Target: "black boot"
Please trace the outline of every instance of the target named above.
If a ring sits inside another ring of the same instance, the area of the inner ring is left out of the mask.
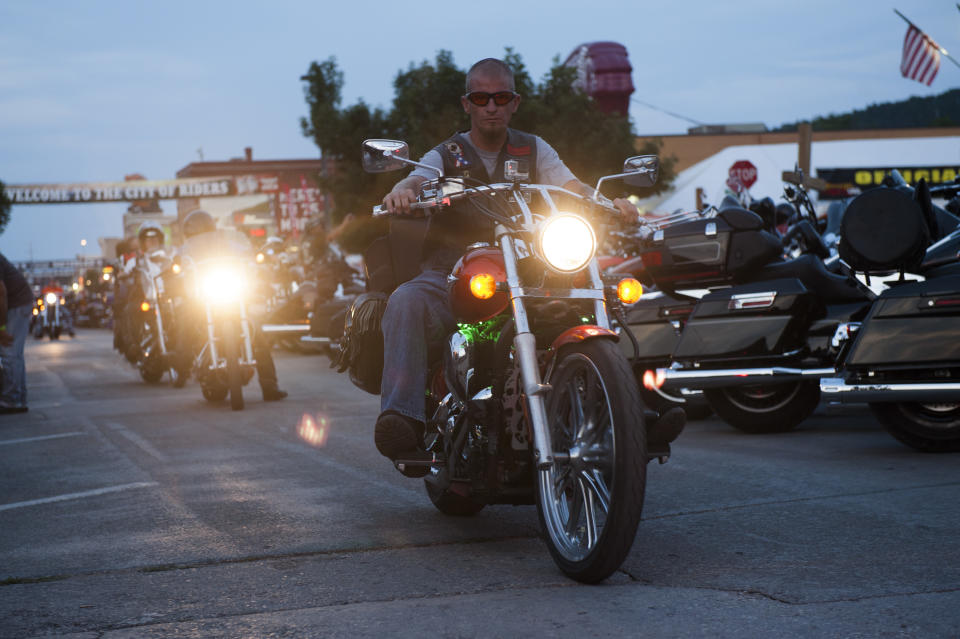
[[[393,461],[400,472],[406,476],[415,478],[424,476],[430,472],[430,465],[418,463],[431,461],[432,456],[423,449],[423,440],[424,426],[421,422],[392,411],[386,411],[379,416],[375,426],[375,444],[379,452]]]

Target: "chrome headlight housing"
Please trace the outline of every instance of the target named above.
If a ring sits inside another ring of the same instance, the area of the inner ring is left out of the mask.
[[[592,226],[580,216],[566,213],[560,213],[545,220],[540,226],[537,242],[538,252],[550,268],[561,273],[574,273],[585,268],[596,253],[596,238]]]

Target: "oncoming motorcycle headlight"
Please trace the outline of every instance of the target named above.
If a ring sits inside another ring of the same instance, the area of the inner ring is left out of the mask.
[[[538,241],[541,255],[550,267],[562,273],[573,273],[585,267],[593,257],[596,249],[596,241],[593,229],[585,220],[578,216],[570,214],[560,214],[548,218],[541,226]]]
[[[244,291],[244,278],[242,273],[234,269],[219,267],[204,272],[202,279],[202,293],[212,304],[223,304],[232,302],[242,298]]]
[[[45,295],[45,300],[48,305],[52,305],[56,304],[58,300],[58,296],[54,293],[50,292]]]

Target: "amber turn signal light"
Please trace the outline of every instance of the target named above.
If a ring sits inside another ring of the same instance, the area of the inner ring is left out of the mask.
[[[473,276],[470,281],[470,290],[472,295],[477,298],[483,300],[492,298],[496,291],[496,282],[494,277],[490,274],[481,273]]]
[[[150,310],[150,305],[147,301],[143,301],[140,306],[141,310],[144,312],[146,312]]]
[[[617,295],[621,302],[628,304],[634,304],[641,298],[643,291],[641,283],[636,278],[624,278],[617,285]]]
[[[665,375],[662,369],[655,371],[651,370],[647,370],[643,373],[642,382],[645,389],[653,391],[661,388],[665,380]]]

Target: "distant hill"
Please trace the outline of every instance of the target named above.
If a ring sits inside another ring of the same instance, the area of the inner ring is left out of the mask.
[[[811,122],[814,131],[930,127],[960,126],[960,89],[953,89],[937,96],[923,97],[913,97],[903,101],[877,104],[873,104],[861,110],[855,110],[849,113],[816,117]],[[781,126],[775,131],[796,131],[798,122]]]

